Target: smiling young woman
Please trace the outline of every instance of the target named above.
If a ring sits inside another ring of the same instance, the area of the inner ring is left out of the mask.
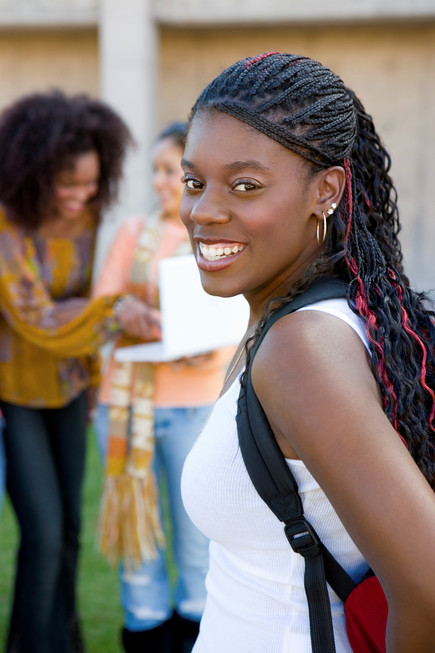
[[[183,161],[186,190],[181,203],[180,214],[189,231],[205,289],[212,294],[233,295],[243,292],[251,304],[252,319],[258,320],[264,312],[269,297],[286,294],[289,282],[298,278],[306,267],[317,257],[318,247],[315,236],[318,220],[313,211],[319,211],[337,200],[344,187],[344,170],[337,166],[312,177],[308,175],[307,165],[303,159],[251,127],[222,112],[199,112],[190,127],[188,150]],[[226,139],[222,145],[222,134]]]
[[[388,173],[390,159],[360,101],[331,70],[306,57],[282,53],[269,53],[238,61],[209,84],[193,107],[183,163],[185,188],[180,215],[188,230],[204,286],[209,293],[224,296],[244,294],[251,308],[248,330],[229,369],[226,386],[186,462],[182,480],[183,500],[193,521],[211,540],[207,601],[194,653],[283,653],[311,651],[310,619],[304,587],[304,560],[290,548],[280,522],[256,493],[243,462],[237,438],[236,414],[243,369],[269,315],[326,275],[342,280],[348,297],[315,303],[276,321],[262,340],[252,365],[252,383],[274,435],[298,484],[306,517],[332,554],[357,583],[371,566],[382,584],[389,606],[386,647],[389,653],[432,652],[435,638],[435,561],[432,551],[435,537],[434,458],[435,382],[435,330],[433,314],[422,296],[413,291],[403,270],[395,189]],[[329,589],[336,651],[350,653],[341,600]]]

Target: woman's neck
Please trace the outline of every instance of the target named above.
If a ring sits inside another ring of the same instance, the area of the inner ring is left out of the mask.
[[[95,224],[92,214],[89,210],[85,210],[81,216],[73,220],[59,216],[52,217],[43,221],[36,231],[38,235],[47,238],[73,238],[80,235]]]

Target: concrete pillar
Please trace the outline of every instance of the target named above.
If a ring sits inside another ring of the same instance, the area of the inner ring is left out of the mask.
[[[97,253],[96,267],[98,271],[111,240],[121,220],[127,215],[147,212],[151,204],[150,167],[150,151],[155,132],[156,77],[157,53],[157,31],[152,15],[152,0],[100,0],[99,38],[101,98],[109,103],[126,120],[136,142],[136,148],[129,156],[126,163],[123,182],[118,203],[110,212],[101,228]]]

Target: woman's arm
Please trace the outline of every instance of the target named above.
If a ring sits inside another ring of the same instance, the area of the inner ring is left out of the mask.
[[[371,372],[365,348],[351,328],[337,318],[323,313],[307,311],[293,314],[279,320],[265,337],[253,364],[253,384],[279,443],[286,457],[298,457],[302,459],[328,497],[351,537],[377,575],[385,591],[389,605],[387,633],[387,650],[391,653],[429,653],[434,650],[435,634],[435,495],[383,412],[377,385]]]
[[[128,282],[134,254],[138,239],[144,227],[144,218],[133,217],[124,221],[114,238],[100,273],[93,287],[92,296],[97,298],[115,294],[125,293],[128,288]],[[154,309],[143,301],[130,299],[119,313],[119,316],[123,330],[130,336],[144,340],[155,340],[161,338],[160,321],[160,314],[158,310]]]
[[[41,348],[60,356],[75,357],[94,353],[101,345],[125,326],[123,318],[127,312],[127,307],[116,316],[114,309],[116,296],[99,297],[91,301],[83,298],[74,298],[59,302],[53,301],[41,277],[38,263],[30,239],[23,239],[13,228],[0,232],[0,312],[10,328],[22,338]],[[140,330],[142,335],[149,334],[150,324],[157,325],[156,317],[152,314],[144,316],[142,311]]]
[[[120,325],[113,312],[114,296],[93,301],[84,300],[56,303],[49,298],[48,294],[39,288],[32,295],[32,288],[26,288],[25,293],[16,292],[16,286],[11,286],[3,278],[0,282],[0,312],[12,331],[24,340],[61,357],[76,357],[93,354],[106,341],[120,330]]]

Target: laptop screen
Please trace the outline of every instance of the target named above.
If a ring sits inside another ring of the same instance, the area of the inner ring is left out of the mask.
[[[159,262],[159,287],[162,324],[162,341],[118,349],[115,354],[117,360],[146,361],[167,361],[195,355],[238,343],[246,330],[249,314],[249,307],[243,296],[224,298],[208,295],[202,287],[199,272],[193,255],[166,258]]]

